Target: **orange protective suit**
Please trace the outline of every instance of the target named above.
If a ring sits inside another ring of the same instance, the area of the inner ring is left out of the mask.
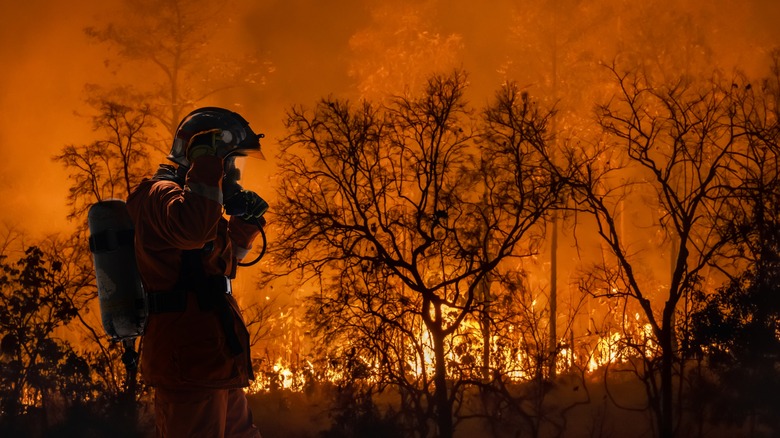
[[[128,198],[127,206],[135,227],[135,246],[139,272],[151,302],[157,297],[168,296],[175,290],[183,299],[181,307],[150,313],[142,342],[141,373],[145,382],[156,388],[155,402],[158,436],[172,437],[185,436],[225,436],[258,437],[242,390],[253,377],[251,365],[247,330],[235,299],[224,290],[195,292],[194,287],[182,287],[181,277],[193,274],[188,271],[183,275],[183,251],[202,250],[190,253],[200,259],[197,268],[211,278],[234,278],[237,260],[247,252],[259,231],[256,226],[235,217],[226,220],[223,215],[221,184],[223,174],[222,159],[212,156],[196,158],[187,173],[184,187],[172,180],[155,178],[143,181]],[[210,304],[204,305],[203,296],[206,292]],[[213,434],[216,429],[225,431],[220,435]],[[200,431],[201,435],[192,435],[193,431]]]

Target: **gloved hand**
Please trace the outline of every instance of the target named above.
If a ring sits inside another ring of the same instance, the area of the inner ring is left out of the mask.
[[[187,146],[186,155],[187,159],[191,162],[196,158],[203,155],[207,155],[218,156],[222,158],[228,154],[233,147],[232,143],[233,137],[230,131],[218,129],[213,129],[200,132],[191,137]]]
[[[240,217],[247,219],[260,219],[268,209],[269,207],[268,203],[257,194],[251,191],[245,191],[247,203],[246,213]]]
[[[262,217],[269,207],[268,203],[253,191],[245,190],[240,190],[224,202],[226,212],[228,215],[235,216],[247,221],[258,221],[262,227],[265,221]]]

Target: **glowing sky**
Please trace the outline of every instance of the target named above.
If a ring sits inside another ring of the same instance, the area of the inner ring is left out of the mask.
[[[50,158],[65,145],[86,143],[93,139],[88,119],[74,114],[83,110],[83,87],[85,83],[98,83],[108,74],[102,63],[110,55],[106,47],[89,42],[83,32],[84,28],[110,18],[119,0],[98,1],[0,0],[0,14],[3,18],[0,34],[0,106],[0,221],[37,233],[60,231],[66,227],[65,205],[68,183],[64,170]],[[285,108],[292,104],[312,104],[319,97],[329,94],[355,94],[355,87],[348,75],[351,36],[376,24],[371,15],[379,1],[342,0],[336,8],[329,2],[297,0],[263,0],[254,2],[246,14],[223,22],[240,23],[244,38],[235,44],[244,44],[274,62],[275,70],[264,89],[247,103],[249,121],[260,119],[268,136],[264,148],[274,153],[273,139],[283,134],[281,126]],[[501,79],[498,70],[505,58],[510,12],[524,7],[524,0],[499,0],[484,6],[482,2],[459,0],[437,3],[431,28],[445,35],[460,35],[463,46],[459,61],[470,74],[472,82],[479,90],[492,90]],[[756,0],[749,2],[718,0],[707,5],[730,5],[723,12],[728,15],[744,7],[743,14],[730,26],[718,26],[713,36],[718,52],[751,69],[761,64],[750,51],[776,41],[780,46],[780,2],[773,0]],[[614,0],[616,7],[631,7],[631,2]],[[722,17],[710,16],[716,23],[730,22]],[[478,104],[491,97],[486,93]],[[710,26],[710,21],[693,26]]]

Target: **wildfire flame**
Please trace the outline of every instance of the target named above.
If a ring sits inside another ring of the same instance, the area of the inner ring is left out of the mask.
[[[641,314],[635,313],[633,318],[625,318],[623,327],[619,330],[611,330],[603,333],[585,334],[573,339],[576,345],[570,345],[571,341],[560,339],[561,347],[556,355],[556,371],[562,374],[578,363],[587,373],[592,373],[606,366],[623,364],[633,359],[644,357],[651,358],[660,353],[654,340],[651,324],[643,322]],[[265,365],[264,369],[246,391],[250,393],[266,392],[275,389],[302,391],[311,377],[315,375],[326,381],[337,382],[349,378],[343,372],[333,368],[317,369],[316,365],[305,358],[298,364],[280,357]],[[529,354],[528,345],[521,349],[523,341],[520,327],[511,326],[508,331],[515,338],[508,344],[504,336],[494,335],[490,337],[491,360],[490,369],[495,369],[514,382],[526,381],[534,377],[534,372],[544,354]],[[481,327],[477,321],[466,319],[448,347],[445,359],[449,365],[469,365],[476,358],[482,357],[483,345],[472,340],[481,333]],[[422,357],[411,355],[406,359],[406,368],[412,378],[434,375],[435,367],[432,338],[429,331],[422,327],[415,334],[422,347]],[[379,366],[366,357],[359,356],[356,358],[373,371]],[[371,372],[365,380],[375,383],[378,373]],[[537,304],[535,299],[531,305]]]

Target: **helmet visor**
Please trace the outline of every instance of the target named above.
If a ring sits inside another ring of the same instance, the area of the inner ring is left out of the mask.
[[[229,155],[246,156],[257,158],[264,160],[266,159],[262,152],[259,140],[264,137],[264,134],[255,134],[247,124],[244,128],[245,137],[237,144],[235,149]]]
[[[266,159],[262,151],[259,146],[255,149],[238,148],[230,152],[229,156],[248,157],[257,158],[262,160]]]

